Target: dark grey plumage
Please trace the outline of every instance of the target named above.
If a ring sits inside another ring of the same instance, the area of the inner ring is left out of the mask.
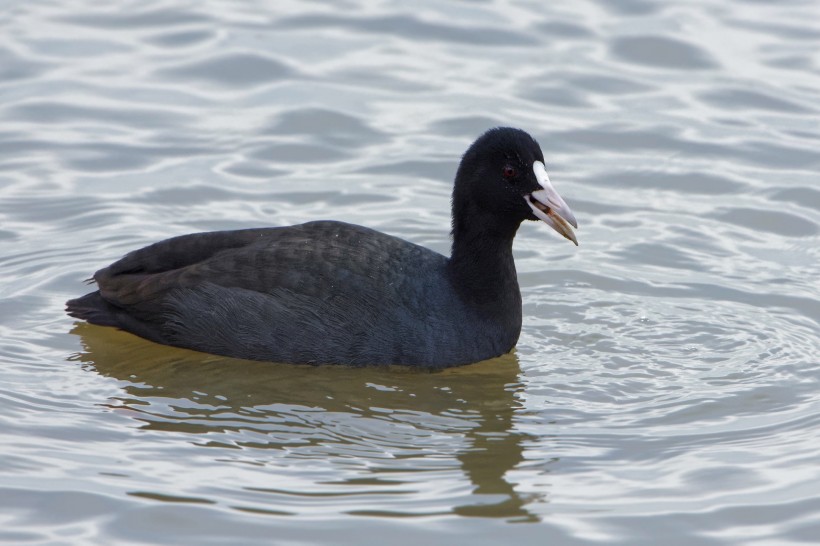
[[[364,365],[397,364],[436,368],[470,363],[506,353],[516,344],[521,328],[521,300],[512,253],[512,240],[522,220],[536,219],[525,197],[541,187],[532,172],[532,164],[544,158],[536,142],[522,130],[493,129],[478,139],[465,155],[458,170],[453,195],[453,243],[451,259],[404,240],[363,227],[334,221],[318,221],[295,226],[193,234],[169,239],[133,252],[93,276],[100,290],[66,303],[69,314],[92,323],[120,328],[155,342],[240,358],[299,363]]]

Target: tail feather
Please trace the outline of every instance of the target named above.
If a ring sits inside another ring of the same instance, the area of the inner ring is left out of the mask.
[[[101,297],[99,290],[78,298],[70,300],[66,303],[66,311],[72,317],[88,321],[90,323],[105,326],[119,327],[120,325],[116,315],[115,308]]]
[[[162,330],[162,323],[145,322],[134,316],[127,311],[110,303],[103,298],[98,290],[78,298],[70,300],[66,303],[66,310],[69,315],[96,325],[114,327],[158,343],[169,344]]]

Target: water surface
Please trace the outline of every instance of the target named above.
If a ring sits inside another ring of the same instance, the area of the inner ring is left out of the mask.
[[[408,544],[453,542],[549,544],[802,544],[820,541],[820,284],[820,86],[818,5],[814,2],[586,1],[556,5],[524,1],[387,3],[254,2],[40,2],[5,2],[0,23],[0,488],[0,541],[16,544],[269,544],[273,543]],[[523,225],[515,244],[526,321],[517,350],[502,358],[436,374],[380,369],[315,368],[238,361],[158,346],[126,334],[76,322],[62,313],[64,301],[88,291],[82,280],[129,250],[163,238],[195,231],[277,225],[329,218],[364,224],[447,253],[450,188],[460,155],[477,135],[495,124],[522,127],[541,141],[553,182],[579,217],[578,249],[538,223]]]

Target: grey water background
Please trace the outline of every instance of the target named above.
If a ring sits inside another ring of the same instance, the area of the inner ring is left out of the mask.
[[[0,541],[15,544],[499,544],[803,544],[820,542],[820,3],[811,1],[633,0],[433,2],[98,1],[0,1]],[[526,321],[516,352],[498,359],[437,374],[247,363],[154,345],[123,333],[77,323],[62,313],[65,299],[84,293],[89,274],[134,248],[191,231],[291,224],[325,217],[361,223],[447,253],[450,185],[461,153],[478,134],[495,124],[523,127],[541,141],[552,180],[579,218],[578,249],[541,224],[524,224],[515,244]]]

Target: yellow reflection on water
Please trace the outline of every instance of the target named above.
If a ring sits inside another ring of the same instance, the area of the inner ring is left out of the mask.
[[[197,435],[221,433],[199,445],[245,449],[320,449],[323,458],[372,457],[371,475],[346,478],[360,488],[363,481],[416,472],[420,481],[429,467],[423,459],[448,448],[472,486],[468,504],[451,507],[458,514],[533,520],[525,505],[533,499],[520,497],[506,475],[523,461],[523,434],[514,430],[515,413],[521,406],[517,396],[521,389],[519,363],[514,353],[468,366],[431,373],[399,367],[354,368],[339,366],[309,366],[249,361],[216,356],[155,344],[121,331],[80,323],[71,332],[80,336],[84,350],[74,357],[90,370],[119,381],[124,393],[105,404],[138,420],[142,428]],[[376,506],[354,513],[393,517],[403,515],[397,511],[387,512]],[[418,466],[405,463],[417,456]],[[398,469],[394,467],[397,460],[404,460]]]

